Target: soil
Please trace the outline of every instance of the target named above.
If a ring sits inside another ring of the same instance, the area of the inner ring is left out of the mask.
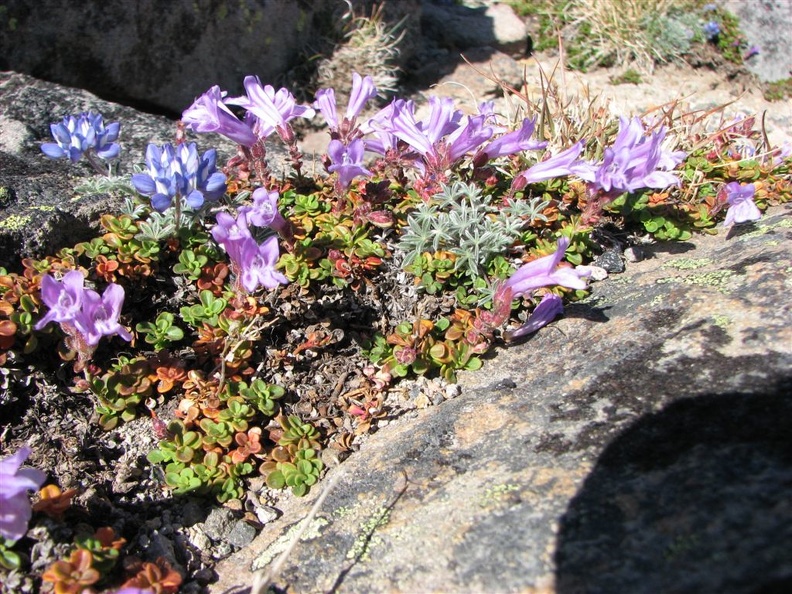
[[[214,563],[245,543],[246,537],[231,536],[233,529],[256,528],[270,514],[278,514],[279,501],[293,494],[267,488],[260,479],[249,482],[244,504],[235,501],[225,507],[232,512],[228,528],[212,530],[212,510],[219,506],[210,498],[178,497],[162,486],[162,473],[145,459],[158,442],[156,419],[140,417],[106,433],[97,425],[91,395],[72,391],[70,363],[54,364],[50,361],[42,366],[16,365],[12,359],[0,370],[0,407],[2,451],[7,454],[28,443],[34,451],[26,463],[49,473],[47,483],[56,483],[62,490],[77,489],[71,506],[59,520],[36,513],[28,534],[13,549],[29,557],[25,573],[0,571],[3,593],[34,592],[42,588],[40,574],[56,560],[67,558],[76,534],[109,525],[126,540],[125,559],[113,575],[113,587],[124,581],[123,568],[162,557],[184,577],[180,592],[200,592],[214,579]],[[360,354],[359,344],[368,337],[365,328],[385,327],[384,317],[401,320],[416,304],[403,275],[395,268],[383,275],[377,285],[366,284],[352,300],[349,290],[329,290],[321,296],[310,296],[292,284],[280,293],[281,308],[267,335],[281,353],[268,352],[271,361],[261,371],[266,380],[286,386],[288,395],[281,404],[292,413],[322,419],[318,426],[331,443],[322,459],[329,465],[341,462],[348,451],[359,448],[378,424],[397,422],[400,416],[455,396],[456,388],[436,379],[401,382],[381,401],[371,400],[365,359]],[[761,86],[747,73],[702,58],[697,64],[659,67],[639,84],[612,84],[621,72],[613,70],[556,74],[555,79],[569,95],[588,92],[608,99],[616,113],[639,113],[681,98],[697,110],[731,103],[726,113],[767,114],[767,132],[774,145],[792,139],[792,101],[769,103],[762,98]],[[557,59],[549,55],[519,60],[518,65],[526,70],[529,89],[537,90],[539,68],[550,73]],[[353,404],[376,407],[375,417],[366,428],[345,412]],[[449,300],[427,299],[422,302],[425,317],[450,311]],[[157,415],[167,421],[178,403],[155,397]],[[444,81],[451,81],[469,66],[455,61]],[[442,84],[416,93],[416,99],[450,90]],[[112,355],[106,344],[96,356],[107,363]],[[142,293],[150,297],[157,288],[151,285]]]

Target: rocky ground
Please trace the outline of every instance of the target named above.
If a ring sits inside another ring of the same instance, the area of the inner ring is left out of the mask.
[[[90,396],[68,392],[50,377],[9,366],[3,369],[3,450],[28,442],[35,450],[30,463],[51,473],[63,488],[78,490],[65,522],[41,518],[25,540],[35,576],[66,551],[80,526],[112,525],[141,559],[163,558],[186,577],[180,592],[241,591],[252,583],[254,570],[267,567],[294,537],[294,530],[331,478],[337,483],[274,582],[286,591],[491,591],[780,592],[790,585],[790,448],[783,434],[792,417],[788,401],[791,368],[789,205],[729,239],[720,234],[677,244],[649,246],[644,261],[628,264],[626,272],[596,285],[589,300],[569,308],[564,319],[523,344],[498,350],[477,374],[465,374],[456,387],[437,380],[402,383],[391,395],[392,414],[344,460],[327,458],[327,477],[304,500],[252,481],[245,505],[221,507],[206,499],[172,497],[144,457],[157,443],[151,419],[139,418],[105,434],[93,423]],[[639,84],[613,84],[617,71],[595,71],[584,75],[556,70],[557,58],[548,55],[517,59],[486,48],[467,53],[469,65],[451,53],[428,56],[424,68],[444,73],[432,86],[411,91],[419,104],[432,94],[450,96],[471,109],[481,99],[497,99],[500,110],[518,115],[522,102],[504,97],[493,77],[534,99],[541,91],[541,72],[550,76],[562,95],[599,97],[600,104],[618,114],[658,112],[680,99],[679,109],[706,110],[729,103],[724,116],[763,114],[768,135],[775,145],[792,139],[792,101],[765,102],[758,82],[745,72],[678,64],[658,69]],[[6,111],[2,142],[6,171],[11,171],[11,146],[33,146],[29,130],[13,128],[8,122],[25,120]],[[32,577],[14,572],[3,576],[3,592],[33,592],[40,586]],[[308,154],[326,147],[326,134],[308,134],[302,144]]]

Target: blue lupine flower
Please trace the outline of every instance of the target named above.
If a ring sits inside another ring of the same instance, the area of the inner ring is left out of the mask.
[[[55,143],[42,143],[41,149],[45,156],[52,159],[69,158],[74,164],[84,155],[101,173],[105,173],[93,158],[94,155],[108,161],[118,157],[121,147],[115,142],[118,138],[120,125],[116,121],[105,126],[101,115],[93,112],[86,112],[76,116],[72,115],[66,116],[61,123],[52,123],[50,127]]]
[[[194,209],[200,209],[206,201],[214,201],[220,198],[226,190],[226,176],[221,172],[216,171],[216,151],[212,148],[199,157],[195,143],[185,143],[174,147],[167,143],[160,148],[153,144],[149,144],[146,153],[147,172],[133,175],[132,182],[138,192],[150,198],[154,209],[161,213],[170,207],[174,199],[184,198],[188,206]]]
[[[719,24],[715,21],[708,21],[703,27],[703,31],[708,40],[712,41],[718,36],[720,32],[720,28]]]

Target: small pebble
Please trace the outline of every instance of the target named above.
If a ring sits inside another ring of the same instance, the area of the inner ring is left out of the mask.
[[[624,253],[624,257],[630,262],[640,262],[646,258],[646,254],[644,250],[637,246],[632,246],[625,249]]]

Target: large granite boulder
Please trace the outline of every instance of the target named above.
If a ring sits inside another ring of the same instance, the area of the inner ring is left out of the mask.
[[[244,75],[256,74],[266,81],[275,81],[288,69],[294,66],[301,53],[316,36],[332,0],[272,0],[265,2],[226,2],[222,0],[179,0],[163,3],[146,0],[138,2],[99,2],[95,0],[64,2],[53,0],[11,0],[4,2],[0,16],[0,70],[13,70],[62,84],[87,89],[105,98],[180,113],[198,95],[214,84],[239,93]]]
[[[739,18],[741,30],[750,44],[759,46],[759,53],[749,59],[746,64],[749,70],[758,76],[763,82],[773,82],[792,78],[792,63],[789,52],[789,32],[792,27],[792,3],[788,0],[753,0],[749,2],[742,0],[720,0],[723,6]]]
[[[499,350],[483,370],[462,378],[461,396],[383,428],[324,480],[339,480],[289,556],[274,584],[291,592],[632,592],[782,592],[792,586],[792,443],[787,436],[792,418],[792,299],[790,206],[775,208],[759,222],[732,235],[698,236],[688,242],[647,246],[649,258],[594,286],[590,299],[567,307],[566,316],[525,342]],[[246,571],[268,568],[294,537],[297,526],[321,492],[321,484],[307,499],[283,501],[283,516],[265,527],[253,544],[220,563],[214,593],[253,583]]]

